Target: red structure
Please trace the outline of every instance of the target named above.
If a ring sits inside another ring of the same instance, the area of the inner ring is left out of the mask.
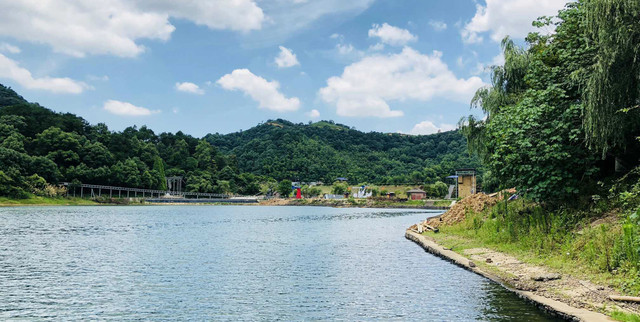
[[[296,199],[302,199],[301,188],[299,187],[297,188],[296,189]]]

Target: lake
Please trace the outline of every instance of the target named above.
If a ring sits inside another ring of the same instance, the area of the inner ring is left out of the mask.
[[[343,209],[315,207],[201,206],[106,206],[102,207],[28,207],[0,208],[0,319],[19,319],[84,320],[90,319],[213,320],[437,320],[549,321],[554,319],[495,283],[429,254],[404,237],[405,228],[436,213],[417,210]]]

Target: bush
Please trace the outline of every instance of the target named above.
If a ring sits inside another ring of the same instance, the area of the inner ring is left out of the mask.
[[[348,187],[347,184],[343,183],[335,183],[332,187],[332,194],[339,195],[344,195],[347,191]]]

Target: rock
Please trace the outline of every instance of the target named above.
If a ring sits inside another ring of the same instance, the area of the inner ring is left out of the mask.
[[[493,263],[492,259],[491,258],[487,258],[486,261],[486,263]]]
[[[561,278],[562,277],[558,274],[552,273],[547,273],[545,274],[540,274],[531,276],[531,279],[535,281],[542,281],[542,282],[546,281],[557,280]]]
[[[476,265],[473,261],[469,261],[469,267],[474,268],[476,267]]]

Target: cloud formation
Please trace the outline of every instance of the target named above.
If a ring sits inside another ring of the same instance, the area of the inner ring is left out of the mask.
[[[389,55],[375,55],[366,57],[361,60],[346,67],[341,76],[335,76],[328,79],[326,87],[320,89],[319,95],[322,100],[335,106],[338,115],[353,117],[398,117],[404,115],[403,111],[390,109],[389,102],[410,100],[427,101],[436,97],[440,97],[464,103],[468,103],[477,89],[485,85],[479,77],[471,77],[467,79],[458,79],[441,59],[442,53],[435,51],[430,55],[424,55],[409,47],[405,47],[401,53]]]
[[[41,78],[34,77],[30,71],[20,66],[17,62],[1,54],[0,55],[0,78],[4,78],[12,80],[24,87],[30,89],[43,90],[55,93],[78,94],[91,87],[85,83],[68,78],[40,77]]]
[[[443,123],[439,125],[441,126],[436,126],[433,122],[429,121],[422,121],[413,127],[409,134],[416,135],[427,135],[435,133],[455,130],[457,126]]]
[[[320,117],[320,113],[317,109],[313,109],[307,113],[307,117],[308,116],[311,118],[316,118]]]
[[[144,39],[167,41],[175,28],[171,23],[170,18],[185,19],[212,29],[224,29],[242,31],[260,29],[265,19],[262,9],[252,0],[196,0],[184,1],[162,0],[108,0],[94,1],[72,0],[60,0],[56,1],[10,1],[3,4],[3,8],[0,12],[0,35],[34,43],[42,43],[51,46],[54,51],[78,57],[82,57],[88,54],[103,54],[124,57],[135,57],[146,50],[138,41]]]
[[[376,37],[380,39],[381,42],[392,46],[402,46],[407,44],[407,43],[416,41],[417,37],[409,32],[408,30],[392,26],[386,23],[381,24],[383,25],[374,24],[372,28],[368,32],[368,36],[372,38]]]
[[[486,6],[479,4],[476,5],[476,11],[475,15],[470,22],[465,25],[461,32],[464,42],[469,43],[479,43],[484,40],[483,33],[489,33],[492,40],[498,42],[508,35],[514,38],[524,38],[530,32],[535,30],[531,23],[540,16],[552,16],[557,15],[558,11],[564,7],[566,1],[552,0],[539,0],[535,1],[527,0],[486,0]]]
[[[428,24],[435,30],[438,31],[442,31],[447,29],[447,25],[445,22],[441,21],[433,20],[429,20]]]
[[[104,102],[103,109],[111,113],[116,115],[127,116],[146,116],[161,112],[158,110],[153,111],[144,107],[136,106],[130,103],[116,100],[108,100]]]
[[[4,43],[0,43],[0,52],[3,52],[13,54],[17,54],[21,52],[21,50],[19,47],[6,43],[2,42]]]
[[[200,95],[204,94],[204,90],[202,89],[196,84],[189,82],[177,82],[175,85],[175,89],[178,91],[194,94],[196,94]]]
[[[286,68],[295,66],[300,64],[295,54],[289,49],[285,47],[281,46],[279,46],[280,51],[279,55],[275,58],[275,62],[279,68]]]
[[[259,103],[259,108],[280,112],[295,111],[300,107],[300,101],[297,97],[287,98],[279,91],[280,84],[276,81],[269,82],[265,79],[254,74],[247,69],[236,69],[231,73],[223,76],[217,82],[221,87],[227,90],[239,90],[243,92],[254,100]]]

